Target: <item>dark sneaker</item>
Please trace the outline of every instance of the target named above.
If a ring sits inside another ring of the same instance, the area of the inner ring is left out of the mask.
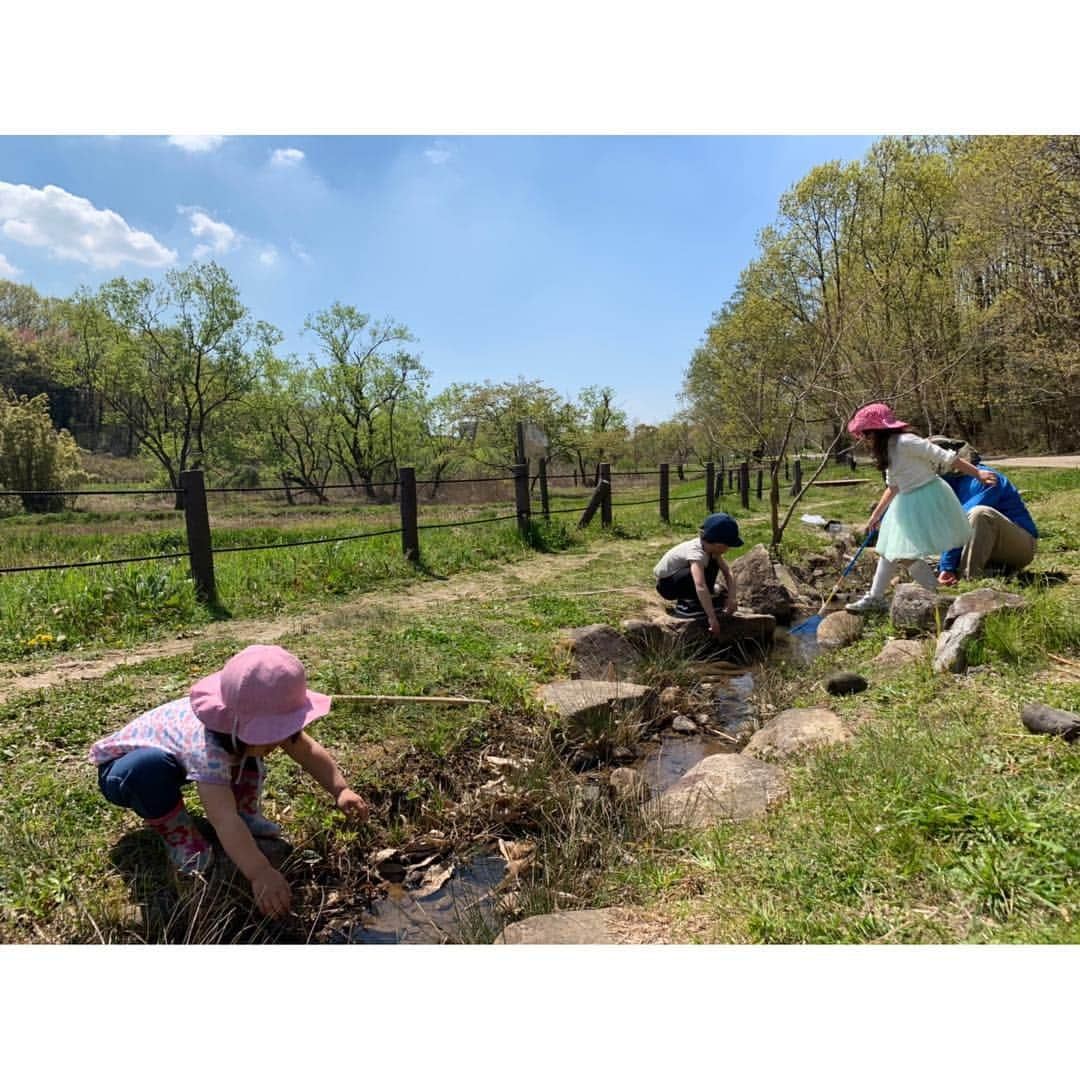
[[[676,603],[674,607],[673,613],[676,618],[691,619],[704,618],[705,614],[704,610],[698,602],[694,601],[680,599]]]

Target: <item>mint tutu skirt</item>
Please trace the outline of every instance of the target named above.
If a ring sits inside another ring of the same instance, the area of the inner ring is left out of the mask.
[[[936,555],[966,544],[972,534],[969,522],[960,502],[950,487],[936,476],[930,482],[911,491],[895,496],[884,515],[875,547],[879,555],[892,561],[919,558],[929,555]]]

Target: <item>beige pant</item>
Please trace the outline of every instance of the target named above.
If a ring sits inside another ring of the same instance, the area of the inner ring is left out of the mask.
[[[962,577],[979,578],[987,564],[1000,564],[1012,569],[1020,569],[1030,564],[1036,554],[1036,539],[1023,528],[1015,524],[997,510],[987,507],[975,507],[967,514],[973,530],[972,536],[962,553],[959,569]]]

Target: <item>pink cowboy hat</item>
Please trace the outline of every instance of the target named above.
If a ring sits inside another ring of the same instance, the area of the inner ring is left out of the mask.
[[[867,405],[857,411],[848,424],[848,431],[853,435],[860,436],[869,430],[900,430],[910,426],[898,419],[887,404],[878,402]]]
[[[191,705],[198,718],[209,730],[231,735],[249,745],[263,745],[278,742],[298,732],[315,720],[327,714],[331,706],[331,697],[307,690],[305,669],[297,657],[276,645],[252,645],[233,656],[221,670],[197,682],[190,690]]]

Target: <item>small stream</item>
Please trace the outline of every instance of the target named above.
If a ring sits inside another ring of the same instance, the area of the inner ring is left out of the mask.
[[[492,891],[504,877],[507,863],[498,855],[484,853],[461,866],[455,866],[452,875],[439,890],[421,898],[401,885],[389,885],[387,895],[373,903],[370,913],[348,934],[341,934],[334,943],[373,944],[442,944],[460,939],[463,927],[494,922]]]
[[[498,894],[494,893],[506,873],[507,862],[498,854],[489,852],[473,856],[466,864],[446,863],[454,871],[439,889],[426,895],[399,884],[389,884],[387,894],[374,902],[359,924],[335,935],[336,943],[373,944],[439,944],[482,936],[462,931],[500,922],[493,910]],[[653,796],[663,792],[706,756],[739,752],[755,725],[755,712],[750,700],[755,687],[752,671],[712,678],[710,698],[700,709],[709,716],[708,729],[697,734],[681,735],[666,729],[644,745],[644,754],[630,766],[640,772]],[[792,634],[778,627],[769,660],[804,666],[824,651],[814,635]]]

